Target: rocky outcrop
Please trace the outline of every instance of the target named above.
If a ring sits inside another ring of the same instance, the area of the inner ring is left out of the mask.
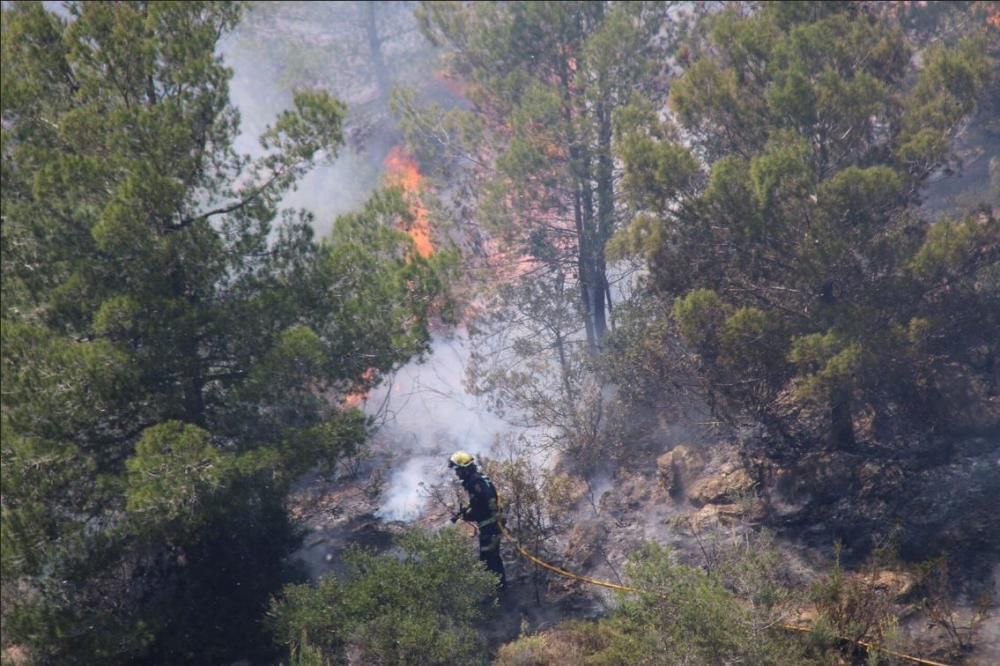
[[[687,493],[688,500],[694,505],[700,507],[710,504],[732,504],[749,493],[754,488],[755,483],[747,471],[728,463],[720,469],[719,473],[701,478],[691,484]]]
[[[672,497],[682,494],[687,484],[702,471],[705,465],[704,459],[699,451],[684,445],[679,445],[657,458],[657,469],[662,486]]]
[[[902,601],[912,592],[916,584],[914,576],[906,572],[885,569],[877,572],[872,576],[867,578],[862,578],[863,582],[873,590],[886,594],[894,601]]]
[[[765,509],[762,501],[754,497],[749,497],[730,504],[708,504],[687,515],[685,519],[688,526],[694,529],[704,529],[717,524],[729,525],[734,524],[759,523],[765,517]]]
[[[611,490],[600,497],[599,506],[601,511],[610,513],[614,518],[619,518],[627,514],[639,511],[651,501],[659,501],[667,498],[657,496],[663,494],[655,480],[651,476],[619,470],[614,479]]]

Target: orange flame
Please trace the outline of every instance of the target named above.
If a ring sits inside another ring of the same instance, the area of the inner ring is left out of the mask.
[[[413,220],[406,231],[412,239],[417,253],[422,257],[429,257],[433,252],[433,245],[431,239],[428,212],[420,199],[423,177],[420,173],[416,161],[399,146],[394,146],[385,160],[386,177],[390,184],[397,185],[403,189],[413,215]]]
[[[432,74],[434,80],[449,93],[456,98],[464,100],[467,96],[467,84],[461,79],[453,75],[445,69],[436,69]]]
[[[368,394],[367,387],[350,393],[345,396],[343,402],[344,406],[348,408],[355,408],[360,406],[363,401],[367,398]],[[362,382],[365,387],[371,385],[376,377],[376,368],[370,367],[365,370],[362,375]]]
[[[431,239],[428,212],[420,198],[423,178],[416,162],[401,146],[394,146],[387,156],[384,163],[387,183],[402,188],[413,218],[406,231],[413,241],[415,250],[420,257],[427,258],[433,253],[433,245]],[[343,397],[343,405],[347,408],[359,408],[367,398],[377,372],[376,368],[372,367],[363,372],[359,388]]]

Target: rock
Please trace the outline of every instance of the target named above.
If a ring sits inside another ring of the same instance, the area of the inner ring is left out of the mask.
[[[713,525],[721,523],[720,512],[720,505],[706,505],[700,509],[687,515],[686,520],[689,527],[695,530],[699,530]]]
[[[765,508],[763,503],[760,499],[754,497],[731,504],[707,504],[698,510],[687,515],[686,520],[693,529],[700,529],[716,523],[728,525],[746,522],[756,523],[764,519]]]
[[[808,604],[795,609],[795,614],[790,623],[792,626],[809,627],[813,626],[819,617],[819,613],[814,604]]]
[[[688,492],[688,498],[691,503],[699,507],[709,504],[733,504],[741,496],[746,494],[752,490],[755,484],[746,470],[738,468],[731,468],[731,471],[721,471],[716,475],[699,479],[692,484]]]
[[[873,589],[884,592],[889,595],[895,601],[900,601],[906,597],[914,588],[916,583],[915,579],[912,575],[905,572],[890,570],[881,570],[865,581]]]
[[[657,458],[657,469],[663,486],[668,493],[675,495],[682,492],[685,485],[693,478],[699,474],[704,467],[705,463],[701,453],[684,445],[679,445]]]
[[[631,474],[619,470],[611,489],[600,498],[598,504],[601,511],[606,511],[617,518],[633,512],[639,511],[652,500],[661,498],[655,498],[657,494],[662,492],[654,478],[640,474]]]

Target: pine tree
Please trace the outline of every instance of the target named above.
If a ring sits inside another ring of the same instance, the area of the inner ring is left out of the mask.
[[[475,156],[475,212],[508,254],[531,265],[531,278],[559,281],[571,276],[577,293],[577,307],[589,349],[596,352],[608,329],[613,302],[605,247],[620,220],[616,170],[612,150],[614,112],[644,93],[651,99],[666,92],[660,81],[669,74],[667,59],[674,44],[672,36],[684,23],[664,20],[674,3],[513,2],[509,3],[423,3],[417,16],[426,35],[446,51],[451,72],[466,84],[473,110],[449,119],[455,127],[442,127],[433,118],[413,123],[423,131],[425,141],[434,143],[450,133],[465,140],[464,154]]]
[[[631,198],[641,213],[616,242],[620,250],[639,252],[647,261],[653,293],[673,306],[669,315],[699,360],[714,393],[769,424],[789,440],[816,441],[851,449],[860,437],[889,437],[961,420],[984,407],[986,394],[997,391],[996,360],[1000,305],[997,296],[1000,223],[989,209],[959,220],[923,220],[917,206],[927,177],[948,163],[950,142],[988,86],[998,85],[983,36],[970,36],[951,47],[935,46],[921,53],[922,65],[916,70],[908,43],[900,29],[866,5],[834,3],[772,3],[745,17],[731,8],[711,17],[689,54],[686,72],[672,87],[670,108],[678,128],[649,112],[635,111],[619,145]]]
[[[361,413],[340,407],[336,397],[371,386],[382,372],[426,349],[428,312],[442,290],[436,267],[416,255],[407,236],[394,227],[407,208],[399,192],[380,193],[363,211],[338,220],[331,240],[315,242],[307,215],[278,211],[279,200],[318,158],[341,145],[344,106],[324,93],[301,91],[261,138],[264,155],[255,161],[232,150],[239,119],[227,96],[230,72],[215,53],[219,37],[238,23],[240,5],[213,2],[137,3],[69,3],[67,18],[32,2],[3,8],[2,213],[3,642],[25,646],[40,663],[219,662],[247,656],[264,644],[256,627],[270,594],[280,585],[280,563],[297,538],[282,506],[289,482],[317,464],[328,468],[363,439],[367,422]]]

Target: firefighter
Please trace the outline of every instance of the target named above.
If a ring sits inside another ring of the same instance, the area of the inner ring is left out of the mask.
[[[500,552],[501,535],[499,522],[500,518],[497,491],[488,477],[479,472],[472,455],[464,451],[457,451],[449,458],[449,467],[455,470],[469,496],[469,506],[463,509],[453,518],[453,522],[459,518],[477,525],[479,537],[479,557],[489,570],[499,577],[499,589],[504,589],[506,582],[505,571]]]

